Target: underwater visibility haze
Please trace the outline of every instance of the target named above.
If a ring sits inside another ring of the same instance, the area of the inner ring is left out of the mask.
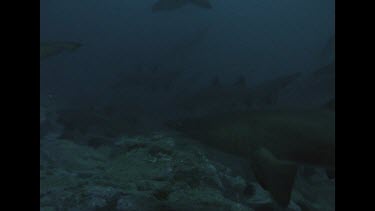
[[[239,210],[256,210],[326,211],[335,210],[335,1],[261,0],[205,0],[73,1],[41,0],[40,29],[40,148],[40,210],[138,210],[142,211]]]

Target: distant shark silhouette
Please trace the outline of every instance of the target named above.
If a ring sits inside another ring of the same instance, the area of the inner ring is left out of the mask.
[[[58,55],[64,52],[71,52],[76,50],[82,46],[82,44],[77,42],[43,42],[41,43],[40,44],[40,60],[44,60],[45,59],[53,56]]]
[[[285,208],[289,204],[297,170],[297,164],[302,164],[322,167],[327,169],[327,171],[334,172],[335,168],[335,112],[325,109],[313,111],[256,111],[232,112],[185,119],[166,122],[168,126],[208,145],[223,151],[237,155],[249,160],[257,180],[264,189],[268,190],[276,202]]]
[[[207,9],[211,9],[212,7],[211,2],[210,4],[209,0],[158,0],[152,7],[152,11],[154,12],[165,11],[169,11],[173,10],[178,9],[185,6],[190,4],[202,8]]]

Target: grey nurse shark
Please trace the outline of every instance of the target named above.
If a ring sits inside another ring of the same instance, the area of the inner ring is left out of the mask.
[[[82,44],[77,42],[41,42],[40,45],[40,60],[43,60],[50,57],[58,55],[64,52],[72,52],[76,50],[82,46]]]
[[[299,165],[308,165],[326,168],[329,172],[334,173],[335,167],[335,112],[329,109],[322,108],[315,110],[288,110],[280,111],[273,110],[232,112],[205,116],[196,118],[190,118],[173,121],[169,121],[167,125],[185,134],[190,137],[215,148],[247,159],[252,167],[256,178],[263,188],[267,190],[278,204],[285,207],[289,204],[297,170]]]

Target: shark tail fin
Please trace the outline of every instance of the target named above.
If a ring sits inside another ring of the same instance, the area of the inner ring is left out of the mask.
[[[212,7],[211,2],[210,4],[209,0],[189,0],[190,3],[201,8],[207,9],[211,9]]]
[[[295,178],[297,171],[297,165],[289,162],[280,160],[275,157],[271,152],[264,148],[262,148],[257,150],[254,154],[253,159],[253,168],[255,176],[258,181],[262,187],[268,191],[272,196],[275,201],[280,205],[284,207],[288,207],[290,200]]]

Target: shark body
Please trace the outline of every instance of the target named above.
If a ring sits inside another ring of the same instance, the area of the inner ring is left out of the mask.
[[[211,2],[210,4],[209,0],[158,0],[152,7],[152,11],[154,12],[165,11],[169,11],[178,9],[190,4],[202,8],[207,9],[211,9],[212,7]]]
[[[60,54],[64,52],[71,52],[76,50],[81,47],[81,44],[77,42],[44,42],[40,44],[40,60],[43,60],[52,56],[54,56]]]
[[[262,187],[270,192],[276,202],[283,206],[287,206],[289,203],[297,170],[298,164],[305,164],[315,166],[323,167],[330,171],[334,171],[335,167],[335,113],[328,110],[320,111],[261,111],[241,112],[187,119],[174,122],[169,122],[168,126],[184,133],[191,137],[220,150],[237,155],[249,160],[255,175]]]
[[[196,91],[189,93],[179,95],[176,99],[176,107],[185,113],[190,116],[197,115],[201,115],[205,113],[210,113],[228,111],[242,110],[246,107],[245,102],[248,92],[246,85],[246,80],[243,76],[239,76],[236,81],[232,84],[228,86],[222,84],[219,77],[215,76],[207,87],[202,87]]]

